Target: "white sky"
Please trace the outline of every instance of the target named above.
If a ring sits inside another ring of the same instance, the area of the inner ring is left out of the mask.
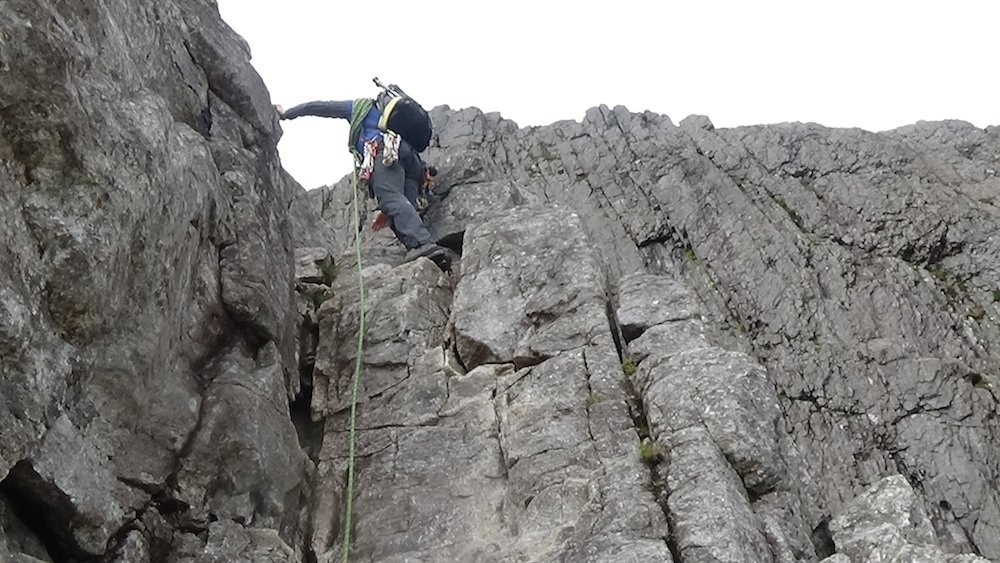
[[[223,18],[251,44],[254,65],[269,88],[274,103],[289,107],[306,101],[351,99],[376,94],[372,76],[401,86],[428,109],[443,104],[498,112],[522,126],[543,125],[564,119],[581,120],[586,109],[601,104],[669,115],[676,124],[689,114],[706,114],[717,127],[799,121],[880,131],[924,120],[963,119],[981,127],[1000,124],[1000,0],[757,0],[623,1],[507,0],[490,4],[467,0],[281,0],[217,0]],[[279,145],[283,165],[307,190],[334,182],[352,169],[346,147],[347,121],[305,117],[283,122],[284,136]]]

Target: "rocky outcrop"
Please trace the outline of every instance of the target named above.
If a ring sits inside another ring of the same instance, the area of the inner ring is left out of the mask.
[[[858,552],[837,554],[826,523],[869,486],[891,473],[904,476],[934,533],[926,545],[945,553],[1000,557],[996,492],[991,484],[998,465],[988,444],[997,444],[995,395],[997,212],[990,195],[999,192],[1000,133],[955,122],[927,123],[880,134],[793,124],[716,131],[705,118],[689,118],[676,127],[666,117],[601,107],[590,111],[583,122],[525,129],[477,110],[436,110],[438,134],[427,158],[441,169],[439,197],[427,215],[440,240],[463,252],[442,344],[470,374],[504,366],[516,374],[566,361],[567,350],[586,350],[602,337],[616,342],[612,359],[635,374],[618,379],[608,397],[630,407],[633,432],[616,436],[616,450],[647,461],[647,488],[665,515],[623,542],[638,547],[650,536],[662,537],[673,558],[682,561],[814,561],[831,555],[860,561]],[[423,533],[425,545],[454,544],[456,536],[467,538],[454,552],[510,557],[524,536],[512,524],[489,537],[509,537],[492,551],[467,534]],[[601,543],[568,533],[532,545],[538,560],[581,557],[575,546]],[[584,393],[565,365],[555,372],[563,384],[538,394],[555,403]],[[612,502],[600,495],[580,498],[561,522],[578,534],[590,505]],[[325,219],[344,225],[343,189],[337,186],[323,196]],[[366,232],[362,239],[380,249],[370,260],[398,265],[390,240]],[[372,544],[380,561],[415,553],[434,559],[420,547]],[[432,514],[449,513],[448,503],[427,505]],[[500,424],[498,460],[508,459]],[[578,443],[570,431],[560,449]],[[480,396],[504,397],[502,386]],[[576,467],[572,460],[562,460],[560,472]],[[599,560],[615,551],[587,551]],[[539,425],[522,435],[545,436]],[[605,317],[590,312],[603,300]]]
[[[277,122],[245,44],[222,23],[211,0],[68,4],[10,0],[0,15],[0,277],[0,559],[13,561],[210,562],[340,561],[344,540],[350,419],[360,321],[365,325],[357,392],[357,449],[349,552],[356,561],[791,562],[1000,560],[1000,509],[997,406],[1000,283],[996,196],[1000,191],[1000,131],[956,122],[924,123],[880,134],[797,124],[717,130],[705,117],[674,124],[666,116],[599,107],[577,121],[523,129],[495,114],[438,108],[429,160],[441,170],[427,220],[435,236],[461,258],[449,276],[424,259],[407,263],[390,233],[361,229],[362,267],[354,254],[354,222],[368,223],[370,204],[354,219],[351,182],[305,193],[279,168]]]
[[[823,563],[847,563],[853,561],[907,562],[988,563],[985,559],[972,555],[945,555],[937,545],[934,528],[905,477],[898,474],[882,479],[853,501],[829,523],[828,527],[839,553],[823,560]]]
[[[300,553],[307,464],[289,415],[289,397],[297,392],[295,316],[292,293],[291,228],[286,214],[296,188],[281,170],[275,148],[279,133],[266,89],[249,64],[248,47],[220,20],[213,1],[67,2],[10,0],[0,10],[0,258],[0,462],[0,559],[58,561],[232,561],[285,542]]]

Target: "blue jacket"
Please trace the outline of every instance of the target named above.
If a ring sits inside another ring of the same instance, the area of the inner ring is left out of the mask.
[[[314,101],[298,105],[285,111],[282,118],[293,119],[302,116],[313,116],[339,118],[350,120],[354,101],[347,100],[345,101]],[[356,147],[360,154],[364,152],[364,143],[380,134],[378,124],[381,114],[379,110],[373,106],[364,119],[361,134]]]

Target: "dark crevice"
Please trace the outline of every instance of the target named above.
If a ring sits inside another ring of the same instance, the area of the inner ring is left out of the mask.
[[[636,453],[649,470],[649,490],[668,522],[668,534],[662,537],[674,561],[681,563],[680,550],[672,534],[673,525],[667,504],[667,492],[665,486],[665,479],[661,473],[662,466],[666,452],[662,451],[661,446],[653,440],[645,406],[633,380],[636,368],[621,338],[621,326],[616,314],[612,300],[609,296],[606,301],[606,311],[610,330],[614,338],[623,372],[622,383],[626,405],[638,438],[638,448]],[[590,387],[590,382],[588,377],[588,390]],[[584,361],[586,366],[586,355]]]
[[[314,420],[311,408],[314,390],[314,374],[317,347],[319,342],[319,324],[314,322],[313,312],[299,319],[299,391],[289,403],[289,415],[297,435],[299,446],[317,468],[320,462],[319,458],[325,429],[325,419]],[[310,471],[305,478],[305,490],[299,494],[307,516],[302,523],[303,527],[302,551],[304,563],[317,563],[318,559],[312,545],[313,527],[315,508],[314,498],[308,492],[316,489],[316,475]],[[332,273],[323,272],[327,276],[332,280]],[[322,302],[313,304],[316,310]]]
[[[672,558],[675,563],[683,563],[683,560],[681,556],[681,552],[675,538],[671,534],[662,538],[666,545],[670,553]]]
[[[974,554],[982,557],[982,553],[973,536],[969,529],[965,526],[961,525],[959,516],[955,511],[952,505],[946,500],[942,500],[937,503],[927,505],[928,509],[927,512],[934,528],[939,537],[947,537],[950,532],[951,525],[962,533],[962,538],[966,541]]]
[[[605,313],[609,324],[609,328],[616,348],[616,351],[620,361],[624,361],[624,346],[622,329],[616,315],[615,306],[610,295],[606,295],[606,302]]]
[[[650,237],[638,242],[636,247],[641,250],[646,247],[656,244],[661,244],[673,241],[672,233],[657,233]]]
[[[307,383],[303,381],[300,391],[293,401],[289,402],[289,413],[297,434],[300,448],[307,454],[314,464],[318,462],[318,456],[323,436],[324,422],[313,420],[311,407],[313,395],[313,387],[311,377]]]
[[[523,356],[515,357],[509,362],[502,362],[505,363],[512,363],[516,371],[526,368],[538,365],[550,358],[550,356],[542,355],[537,356]]]
[[[468,373],[469,369],[463,360],[459,352],[457,344],[454,337],[452,339],[451,347],[455,360],[461,368],[464,373]]]
[[[71,499],[59,488],[41,477],[28,460],[22,460],[13,467],[4,480],[0,482],[0,495],[13,513],[34,535],[41,543],[54,563],[73,563],[89,560],[93,556],[84,551],[73,537],[71,526],[77,515],[77,511]]]
[[[822,560],[835,554],[836,552],[836,547],[829,528],[830,516],[824,517],[813,531],[811,537],[811,541],[815,549],[818,558]]]
[[[506,453],[503,446],[502,434],[501,418],[498,406],[498,397],[501,392],[497,386],[495,386],[491,399],[493,407],[496,424],[496,436],[498,447],[499,459],[501,474],[505,480],[509,476],[508,472],[510,467]]]
[[[322,442],[324,423],[320,420],[314,420],[311,408],[314,388],[313,373],[315,368],[316,352],[319,341],[319,325],[311,314],[300,317],[299,323],[299,391],[289,403],[289,414],[296,431],[300,447],[314,463],[318,463],[319,450]]]
[[[465,231],[460,231],[460,232],[447,235],[438,240],[438,244],[452,251],[460,257],[462,256],[464,241],[464,237]]]

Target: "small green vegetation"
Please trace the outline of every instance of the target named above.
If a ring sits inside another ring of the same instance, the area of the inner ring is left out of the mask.
[[[993,302],[1000,302],[1000,290],[994,290],[992,294]]]
[[[600,396],[593,392],[589,392],[586,398],[586,404],[588,407],[594,405],[602,400]]]
[[[983,306],[979,305],[976,305],[968,310],[968,316],[978,321],[983,319],[985,316],[985,310]]]
[[[328,289],[325,289],[317,291],[311,293],[310,296],[315,309],[319,309],[322,304],[333,296],[332,290]]]
[[[626,357],[622,363],[622,367],[623,371],[626,376],[631,378],[636,372],[637,367],[632,358]]]
[[[943,269],[939,268],[933,268],[929,270],[930,274],[939,281],[942,282],[946,281],[947,277],[946,273]]]
[[[336,278],[336,270],[334,262],[332,259],[325,259],[323,260],[319,260],[315,262],[322,274],[323,283],[327,285],[332,285]]]
[[[691,262],[697,262],[698,258],[692,248],[689,246],[684,248],[683,255],[685,259]]]
[[[648,464],[654,464],[660,461],[664,458],[665,452],[662,446],[646,437],[639,445],[638,450],[639,456],[642,462]]]

